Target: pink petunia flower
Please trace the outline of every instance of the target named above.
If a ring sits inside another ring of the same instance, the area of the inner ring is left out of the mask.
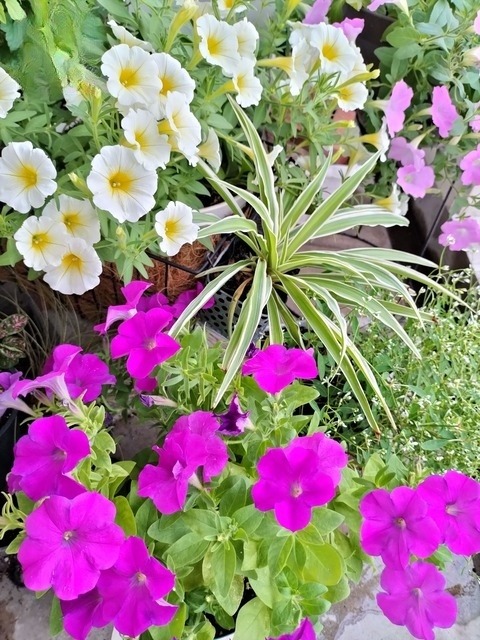
[[[18,558],[22,566],[25,585],[31,590],[41,591],[51,588],[60,600],[72,600],[94,588],[98,581],[101,571],[110,568],[116,562],[124,536],[122,529],[114,523],[115,505],[102,495],[92,492],[85,492],[71,500],[58,496],[48,498],[25,519],[26,537],[19,549]]]
[[[452,552],[458,555],[472,555],[480,552],[480,483],[475,480],[456,471],[447,471],[444,476],[433,475],[425,479],[418,487],[418,494],[429,504],[429,513],[436,523],[443,535],[443,541]]]
[[[479,10],[474,21],[473,26],[474,32],[478,35],[480,35],[480,10]]]
[[[393,567],[386,567],[381,576],[381,586],[387,592],[377,594],[377,603],[386,617],[395,625],[406,626],[413,637],[422,640],[435,640],[435,635],[433,631],[433,627],[450,628],[455,622],[457,614],[457,606],[454,596],[445,590],[446,580],[439,570],[432,564],[418,561],[403,569],[397,569]]]
[[[411,553],[425,559],[436,551],[441,542],[441,533],[428,511],[428,505],[415,490],[408,487],[396,487],[391,493],[384,489],[377,489],[370,492],[361,500],[359,507],[363,520],[360,532],[361,546],[366,553],[373,556],[381,556],[384,563],[398,568],[407,566]]]
[[[397,172],[397,182],[404,192],[416,198],[424,198],[429,188],[432,188],[435,182],[435,174],[432,167],[422,164],[400,167]]]
[[[372,0],[372,1],[367,7],[368,10],[372,12],[377,10],[380,6],[382,6],[386,4],[394,4],[398,6],[400,4],[399,0]]]
[[[413,96],[413,91],[403,80],[399,80],[393,87],[391,96],[385,108],[385,114],[389,135],[393,136],[397,133],[402,130],[405,119],[405,111],[410,106]]]
[[[145,291],[151,286],[151,283],[140,281],[133,281],[121,289],[123,295],[125,299],[124,305],[109,306],[107,313],[106,322],[95,326],[94,329],[98,332],[104,334],[110,327],[114,323],[120,320],[125,320],[133,317],[136,313],[138,304]]]
[[[341,470],[348,464],[348,457],[341,445],[321,432],[305,437],[300,437],[296,438],[287,446],[286,450],[292,450],[296,448],[301,448],[314,450],[321,462],[321,471],[331,478],[335,487],[340,483],[341,477]]]
[[[118,558],[113,567],[105,571],[101,575],[97,585],[98,591],[103,599],[102,610],[116,611],[113,620],[114,628],[120,633],[133,638],[143,633],[152,626],[163,626],[169,624],[178,609],[178,605],[173,605],[165,601],[164,597],[173,589],[175,582],[175,575],[156,559],[150,555],[144,541],[137,537],[129,537],[122,545]]]
[[[480,220],[476,218],[463,218],[461,219],[453,219],[445,222],[441,227],[442,232],[438,239],[440,244],[454,251],[465,251],[473,244],[480,243]]]
[[[35,417],[35,414],[29,406],[24,401],[17,397],[17,390],[22,375],[21,372],[12,373],[10,372],[0,372],[0,419],[8,409],[13,409]]]
[[[116,613],[116,607],[112,610],[111,606],[104,606],[104,599],[96,587],[85,594],[81,595],[74,600],[60,601],[64,628],[70,636],[76,640],[86,640],[89,633],[92,628],[102,628],[110,623],[113,619]]]
[[[70,429],[62,416],[55,415],[34,420],[31,424],[27,435],[21,437],[15,446],[15,461],[11,472],[12,480],[8,482],[10,489],[23,491],[29,498],[35,501],[50,495],[57,495],[62,480],[62,491],[68,490],[69,478],[65,478],[66,474],[72,471],[82,459],[90,454],[90,447],[87,435],[79,429]]]
[[[142,311],[146,312],[154,308],[162,308],[166,310],[170,313],[172,313],[168,298],[161,292],[157,292],[149,296],[142,296],[138,302],[137,307],[137,311]]]
[[[325,22],[327,14],[329,10],[333,0],[316,0],[311,7],[307,12],[303,21],[304,24],[308,24],[313,25]]]
[[[440,87],[434,87],[432,94],[432,104],[431,111],[432,119],[439,131],[440,136],[444,138],[449,136],[455,121],[460,117],[450,97],[447,87],[442,86]]]
[[[419,149],[409,142],[403,137],[396,137],[391,140],[390,147],[388,151],[388,158],[398,161],[404,166],[412,165],[419,166],[424,166],[425,151]]]
[[[460,162],[459,165],[463,172],[461,178],[462,183],[467,186],[470,185],[480,186],[480,145],[478,145],[476,149],[465,155]]]
[[[242,412],[239,402],[237,394],[235,394],[232,399],[228,408],[224,413],[214,414],[220,425],[217,432],[222,434],[222,435],[235,436],[242,434],[251,424],[249,417],[250,412]]]
[[[282,345],[274,344],[259,352],[243,364],[242,375],[252,375],[259,386],[263,391],[272,394],[278,393],[298,378],[307,379],[313,379],[318,375],[318,371],[312,348],[306,351],[296,348],[288,349]]]
[[[194,288],[181,293],[176,299],[171,308],[171,312],[175,318],[179,318],[180,316],[190,303],[202,292],[204,288],[202,284],[199,281]],[[202,309],[207,309],[212,307],[215,303],[214,297],[212,297],[203,305]]]
[[[473,131],[477,133],[480,132],[480,114],[476,115],[475,115],[469,123],[470,126]]]
[[[156,308],[146,312],[138,312],[131,318],[123,322],[119,327],[117,336],[111,342],[111,354],[113,358],[128,356],[126,367],[130,375],[135,378],[146,378],[153,370],[157,366],[172,356],[180,349],[180,345],[171,337],[161,332],[172,319],[172,315],[163,309]]]
[[[297,629],[291,633],[283,635],[277,638],[268,638],[265,640],[315,640],[316,636],[314,628],[312,624],[308,618],[305,618],[301,623]]]
[[[355,43],[356,39],[363,31],[365,23],[365,20],[360,18],[346,18],[341,22],[333,23],[332,26],[336,27],[341,29],[347,38],[350,43]]]
[[[260,458],[257,467],[260,478],[252,488],[252,496],[255,507],[261,511],[268,511],[273,509],[277,520],[280,525],[294,532],[305,528],[311,520],[312,508],[326,504],[335,496],[335,487],[331,477],[324,472],[321,459],[314,450],[306,447],[298,446],[284,449],[278,448],[271,449]]]

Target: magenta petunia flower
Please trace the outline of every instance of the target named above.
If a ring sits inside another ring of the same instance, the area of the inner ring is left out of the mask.
[[[474,21],[473,26],[474,32],[478,35],[480,35],[480,10],[479,10]]]
[[[149,296],[142,296],[139,300],[137,306],[137,311],[141,311],[146,312],[154,308],[162,308],[171,313],[172,313],[169,301],[167,297],[161,292],[157,292]]]
[[[417,198],[423,198],[426,194],[428,189],[433,187],[435,180],[435,174],[432,167],[422,164],[400,167],[397,172],[397,183],[403,190],[406,193]]]
[[[457,606],[454,596],[445,590],[446,580],[439,570],[433,564],[417,561],[401,570],[393,567],[386,567],[381,576],[381,586],[387,592],[377,594],[377,602],[383,613],[393,624],[405,626],[414,638],[421,640],[435,640],[435,635],[433,631],[433,627],[450,628],[455,622],[457,614]]]
[[[175,318],[179,318],[180,316],[190,303],[202,292],[204,288],[202,284],[199,281],[194,288],[181,293],[176,299],[171,308],[171,312]],[[207,309],[212,307],[215,303],[214,297],[212,297],[203,305],[202,309]]]
[[[86,640],[89,633],[92,628],[102,628],[110,623],[113,619],[117,612],[117,603],[112,609],[112,603],[104,604],[104,599],[96,586],[95,588],[73,600],[61,600],[60,604],[63,617],[63,625],[68,634],[75,640]]]
[[[113,622],[114,628],[120,633],[132,637],[137,637],[152,626],[163,626],[169,624],[179,607],[166,602],[163,598],[173,589],[175,582],[175,575],[157,560],[150,555],[144,541],[137,537],[130,537],[122,545],[117,561],[113,567],[103,572],[98,582],[98,590],[103,599],[103,608],[117,609]]]
[[[433,475],[425,479],[418,487],[418,494],[429,504],[429,513],[443,534],[443,541],[452,552],[458,555],[472,555],[480,552],[480,483],[472,478],[468,477],[457,471],[447,471],[444,476]]]
[[[29,406],[24,401],[17,397],[17,390],[21,380],[22,373],[20,372],[13,373],[9,372],[0,372],[0,419],[8,409],[14,409],[29,415],[35,416],[35,414]]]
[[[319,466],[320,470],[331,478],[336,488],[341,480],[341,470],[348,464],[348,457],[343,448],[339,443],[321,433],[316,433],[306,437],[297,437],[287,446],[286,450],[292,450],[296,448],[301,448],[314,450],[319,459]]]
[[[111,342],[111,354],[113,358],[128,356],[126,368],[133,378],[146,378],[153,370],[157,366],[172,356],[180,349],[180,345],[172,338],[162,331],[172,319],[172,315],[163,309],[156,308],[146,312],[137,312],[135,316],[123,322],[119,327],[117,336]]]
[[[134,390],[140,394],[145,392],[152,393],[158,386],[157,378],[148,376],[144,378],[136,378],[134,381]]]
[[[249,417],[250,412],[242,412],[239,402],[237,394],[235,394],[232,399],[228,408],[225,412],[218,414],[214,414],[220,425],[217,432],[223,435],[236,436],[242,434],[246,428],[250,426],[251,424]]]
[[[409,142],[403,137],[392,138],[388,152],[388,158],[398,161],[404,166],[412,165],[419,166],[424,166],[425,151],[419,149]]]
[[[140,281],[133,281],[121,289],[123,295],[125,299],[125,303],[121,305],[109,306],[107,313],[106,322],[95,326],[94,329],[100,333],[104,334],[110,327],[114,323],[120,320],[125,320],[134,316],[137,312],[137,306],[144,293],[151,285],[151,283]]]
[[[297,629],[291,633],[283,635],[277,638],[268,638],[265,640],[315,640],[316,636],[314,628],[312,624],[308,618],[305,618],[301,623]]]
[[[58,496],[49,497],[26,518],[26,537],[19,548],[18,557],[23,569],[23,578],[26,586],[33,591],[42,591],[51,588],[60,600],[72,600],[94,588],[99,578],[101,571],[110,568],[116,562],[124,536],[122,529],[114,523],[115,515],[115,505],[102,495],[92,492],[84,492],[71,500]]]
[[[432,119],[439,131],[440,136],[444,138],[449,136],[455,122],[460,117],[450,97],[447,87],[443,86],[438,87],[434,87],[432,94],[432,104],[431,111]]]
[[[306,351],[296,348],[288,349],[282,345],[274,344],[259,352],[243,364],[242,375],[252,375],[259,386],[263,391],[272,394],[278,393],[298,378],[307,379],[313,379],[318,375],[318,371],[312,348]]]
[[[460,162],[459,165],[463,172],[461,178],[462,183],[467,186],[469,185],[480,186],[480,145],[478,145],[476,149],[465,155]]]
[[[292,531],[297,531],[304,528],[309,524],[313,507],[325,505],[334,497],[335,489],[332,479],[323,471],[319,457],[313,449],[298,447],[283,449],[279,448],[271,449],[264,455],[260,459],[257,466],[260,478],[252,488],[252,496],[255,507],[261,511],[274,510],[275,516],[280,525]]]
[[[454,251],[465,251],[473,244],[480,243],[480,219],[474,218],[463,218],[461,219],[453,219],[445,222],[441,227],[442,232],[438,239],[440,244]]]
[[[409,561],[410,553],[425,559],[436,551],[441,542],[441,533],[428,512],[428,505],[415,490],[408,487],[397,487],[390,493],[384,489],[376,489],[367,494],[360,502],[359,510],[364,519],[360,531],[361,546],[366,553],[373,556],[381,556],[384,563],[398,568],[406,566]]]
[[[304,24],[308,24],[313,25],[325,22],[327,14],[329,10],[333,0],[315,0],[313,4],[307,12],[303,21]]]
[[[413,96],[413,91],[403,80],[399,80],[393,87],[390,99],[389,99],[385,108],[385,114],[389,135],[393,136],[397,133],[402,130],[405,118],[405,111],[410,106]]]
[[[332,26],[339,28],[343,31],[344,34],[351,43],[355,43],[356,39],[363,31],[365,23],[365,20],[360,18],[346,18],[341,22],[333,23]]]
[[[13,490],[21,490],[31,499],[35,501],[50,495],[56,495],[60,486],[60,482],[68,472],[72,471],[82,459],[90,454],[90,447],[87,435],[79,429],[70,429],[63,417],[57,415],[34,420],[31,424],[27,435],[21,437],[15,446],[15,459],[12,471],[12,479],[9,485]],[[63,490],[68,490],[69,479],[62,484]]]

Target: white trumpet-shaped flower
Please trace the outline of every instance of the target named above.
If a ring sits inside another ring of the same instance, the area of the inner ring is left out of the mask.
[[[44,208],[42,214],[42,219],[47,218],[57,224],[64,225],[66,232],[69,236],[85,240],[88,244],[93,245],[101,240],[99,216],[88,200],[81,200],[61,194],[58,198],[58,204],[52,199]]]
[[[0,118],[5,118],[7,114],[11,109],[16,98],[20,96],[20,86],[4,69],[0,67]]]
[[[197,33],[200,37],[199,50],[203,58],[212,65],[220,66],[225,73],[234,73],[241,59],[238,49],[238,40],[237,35],[233,27],[226,22],[217,20],[213,15],[205,14],[198,18],[196,22]]]
[[[124,43],[114,46],[103,55],[101,68],[102,72],[107,78],[107,89],[112,96],[117,98],[118,102],[121,106],[131,106],[137,104],[147,105],[155,100],[161,88],[161,82],[158,76],[156,65],[149,53],[137,46],[130,47]]]
[[[68,239],[67,231],[64,225],[52,219],[43,217],[29,216],[23,223],[14,235],[17,249],[22,256],[26,266],[38,271],[44,270],[47,266],[55,266],[59,264]]]
[[[93,202],[99,208],[107,211],[120,222],[136,222],[154,207],[155,201],[154,195],[157,188],[157,175],[155,171],[145,169],[136,159],[133,150],[116,145],[103,147],[100,152],[93,158],[91,171],[86,180],[88,187],[93,195]]]
[[[375,200],[375,205],[381,206],[395,214],[404,216],[407,214],[408,210],[409,197],[405,194],[401,194],[398,186],[395,182],[393,186],[392,193],[387,198]]]
[[[201,142],[201,125],[197,119],[190,110],[183,94],[178,92],[169,92],[167,98],[165,105],[165,119],[158,123],[158,129],[160,133],[168,135],[168,141],[172,148],[181,152],[192,165],[196,164],[198,157],[198,146]]]
[[[137,46],[144,50],[148,52],[153,52],[154,50],[153,46],[149,43],[138,38],[132,34],[124,27],[118,24],[112,19],[107,22],[110,27],[114,35],[120,42],[120,43],[128,45],[130,47]]]
[[[206,141],[201,144],[198,149],[198,155],[207,161],[216,172],[218,172],[221,166],[221,151],[218,137],[214,129],[210,128],[209,127]]]
[[[181,202],[170,202],[164,210],[157,212],[155,219],[155,230],[162,239],[160,243],[160,249],[168,256],[173,256],[177,254],[184,244],[194,242],[198,237],[199,226],[193,223],[193,210],[188,206]]]
[[[236,13],[244,12],[247,8],[245,4],[241,1],[235,0],[218,0],[217,5],[221,15],[226,15],[231,12]]]
[[[342,86],[336,88],[335,93],[339,107],[344,111],[352,111],[363,108],[368,97],[368,90],[364,84],[360,82],[353,82],[355,83],[340,85]]]
[[[341,29],[321,22],[310,34],[310,43],[319,53],[320,67],[319,69],[321,73],[331,74],[339,72],[347,73],[353,69],[357,60],[356,48],[350,43]]]
[[[255,105],[258,105],[261,99],[263,88],[259,80],[254,74],[254,69],[251,65],[249,60],[242,60],[238,65],[236,71],[232,76],[232,80],[236,93],[237,91],[236,100],[239,105],[245,108]]]
[[[186,70],[181,66],[180,62],[167,53],[153,53],[152,58],[157,67],[158,74],[162,87],[155,101],[149,105],[149,109],[158,121],[165,116],[165,104],[167,100],[168,92],[177,92],[181,93],[185,96],[185,100],[189,105],[192,101],[194,96],[195,82]]]
[[[54,165],[42,149],[33,148],[32,142],[26,141],[24,142],[11,142],[3,149],[0,159],[0,200],[21,213],[27,213],[32,208],[42,207],[46,198],[54,193],[57,187],[55,180],[57,174]]]
[[[74,294],[81,295],[87,291],[92,289],[98,285],[100,281],[99,277],[102,271],[102,263],[94,249],[80,238],[69,238],[61,255],[59,264],[55,266],[50,266],[45,268],[45,272],[44,279],[51,288],[64,294]]]
[[[168,137],[159,133],[157,123],[154,117],[149,111],[143,110],[130,110],[127,116],[123,118],[121,124],[125,138],[132,147],[136,159],[146,170],[154,170],[160,167],[164,168],[169,161],[170,157],[171,147],[168,141]]]
[[[245,18],[242,20],[232,25],[237,38],[238,52],[242,60],[246,59],[250,61],[253,66],[256,61],[256,51],[259,35],[257,30],[254,25]]]

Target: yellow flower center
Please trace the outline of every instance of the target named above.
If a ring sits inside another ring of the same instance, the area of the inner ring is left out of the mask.
[[[130,87],[139,83],[137,75],[138,70],[130,67],[122,68],[119,78],[120,83],[126,88]]]
[[[171,77],[173,76],[164,75],[166,76],[160,77],[162,84],[161,94],[166,96],[167,92],[175,90],[175,82],[174,78]]]
[[[221,46],[222,42],[218,37],[212,36],[208,36],[206,42],[209,53],[213,56],[219,55],[221,52]]]
[[[164,232],[166,237],[170,239],[174,238],[179,233],[180,229],[180,221],[175,219],[170,219],[165,222],[165,228]]]
[[[18,177],[24,182],[26,188],[30,187],[36,187],[38,180],[38,173],[35,167],[28,165],[23,165],[19,171]]]
[[[83,265],[83,261],[81,257],[73,253],[69,253],[64,256],[62,260],[62,265],[68,270],[73,269],[71,270],[76,270],[80,271]]]
[[[32,248],[41,252],[50,242],[50,239],[47,233],[36,233],[38,234],[33,234],[31,240]]]
[[[142,129],[144,130],[139,130],[135,131],[134,136],[135,134],[135,140],[139,147],[142,148],[148,146],[148,137],[146,134],[146,129]]]
[[[62,216],[62,220],[65,225],[70,232],[74,232],[76,228],[82,226],[81,221],[80,214],[77,212],[72,211],[68,212],[64,212]]]
[[[109,178],[109,182],[112,189],[115,190],[128,191],[130,187],[132,180],[130,175],[126,172],[118,171]]]
[[[225,9],[230,9],[233,7],[235,0],[224,0],[224,5]]]
[[[339,53],[334,43],[325,43],[322,49],[322,53],[323,57],[330,61],[334,61],[339,57]]]

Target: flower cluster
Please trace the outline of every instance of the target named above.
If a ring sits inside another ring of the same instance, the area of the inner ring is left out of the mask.
[[[480,219],[472,217],[464,217],[462,218],[455,218],[444,223],[441,228],[442,232],[438,239],[439,243],[453,251],[458,251],[473,250],[480,247]]]

